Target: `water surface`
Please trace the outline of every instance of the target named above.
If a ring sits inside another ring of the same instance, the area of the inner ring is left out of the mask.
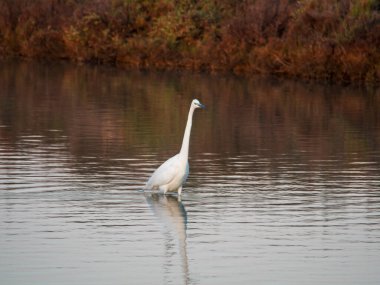
[[[3,284],[364,284],[380,284],[380,94],[378,90],[304,83],[277,79],[248,79],[200,74],[135,72],[106,67],[76,66],[61,64],[5,63],[0,70],[0,276]],[[162,162],[179,151],[189,106],[194,97],[207,105],[207,110],[195,112],[190,149],[190,174],[181,202],[174,196],[166,196],[140,192],[141,188],[152,171]]]

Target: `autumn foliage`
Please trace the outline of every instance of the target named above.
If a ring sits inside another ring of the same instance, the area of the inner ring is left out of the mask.
[[[181,68],[214,71],[231,71],[244,74],[277,74],[297,77],[348,82],[380,82],[380,0],[221,0],[73,0],[1,0],[0,5],[0,56],[4,58],[13,56],[30,58],[65,59],[88,62],[111,63],[129,67],[168,69]]]

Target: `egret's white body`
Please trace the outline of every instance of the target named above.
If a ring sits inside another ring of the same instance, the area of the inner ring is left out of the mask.
[[[195,109],[205,107],[196,99],[194,99],[191,104],[182,144],[180,152],[166,161],[158,168],[154,172],[146,184],[144,189],[149,190],[159,190],[164,192],[165,195],[168,192],[173,192],[178,191],[178,194],[181,195],[183,185],[186,181],[189,173],[189,166],[188,162],[189,144],[190,136],[192,124],[192,120],[193,114]]]

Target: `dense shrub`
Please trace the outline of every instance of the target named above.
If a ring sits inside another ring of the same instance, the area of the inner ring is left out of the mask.
[[[380,0],[219,0],[207,0],[201,1],[187,0],[3,0],[0,3],[0,56],[4,57],[15,56],[52,59],[61,58],[78,61],[104,62],[143,68],[181,68],[232,71],[236,73],[263,73],[341,81],[380,82]]]

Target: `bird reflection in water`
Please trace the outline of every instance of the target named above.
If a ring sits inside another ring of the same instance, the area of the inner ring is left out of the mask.
[[[185,208],[179,197],[168,195],[161,195],[157,193],[146,194],[145,196],[149,205],[156,216],[164,226],[165,246],[166,255],[171,256],[173,255],[171,251],[174,244],[178,241],[180,260],[181,258],[183,276],[184,284],[189,284],[189,269],[187,253],[186,235],[187,223],[187,213]],[[169,259],[169,263],[165,270],[168,270],[173,263]]]

